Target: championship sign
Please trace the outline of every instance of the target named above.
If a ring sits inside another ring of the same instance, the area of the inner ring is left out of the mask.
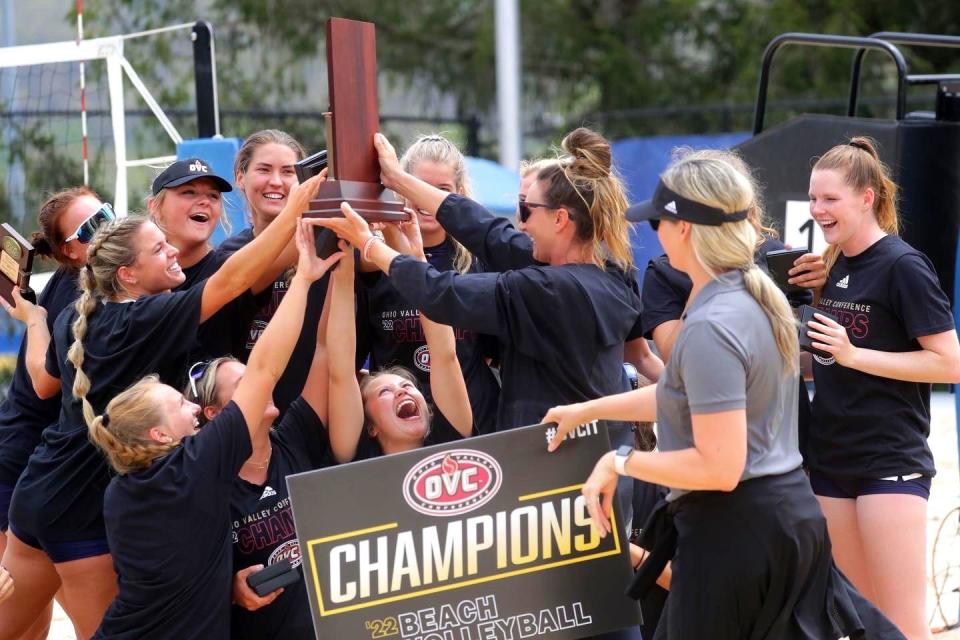
[[[554,429],[549,425],[538,425],[291,476],[288,483],[317,638],[417,640],[516,640],[536,637],[574,639],[639,624],[639,606],[623,594],[632,576],[621,514],[613,512],[613,533],[601,539],[592,524],[580,488],[600,456],[610,448],[605,424],[591,423],[575,430],[555,454],[545,451]]]

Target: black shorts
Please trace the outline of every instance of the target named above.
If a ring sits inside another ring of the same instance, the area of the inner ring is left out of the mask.
[[[918,473],[905,476],[897,476],[877,479],[834,476],[811,470],[809,476],[810,484],[816,496],[845,499],[855,499],[865,495],[892,494],[903,494],[916,496],[929,501],[932,478]]]

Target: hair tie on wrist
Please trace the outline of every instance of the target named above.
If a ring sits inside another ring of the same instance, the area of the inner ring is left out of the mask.
[[[369,253],[372,246],[375,241],[381,241],[381,238],[376,235],[372,235],[363,243],[361,250],[361,256],[363,260],[369,262]]]

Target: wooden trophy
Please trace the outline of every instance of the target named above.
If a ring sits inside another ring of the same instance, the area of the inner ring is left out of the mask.
[[[3,223],[0,227],[0,294],[11,306],[15,306],[13,295],[13,287],[19,287],[23,298],[35,303],[36,297],[29,284],[35,250],[30,242],[25,239],[9,224]]]
[[[331,17],[326,26],[328,78],[332,118],[328,133],[329,173],[326,182],[320,185],[317,195],[303,215],[307,217],[342,217],[341,202],[347,201],[357,213],[369,222],[404,221],[409,219],[401,201],[380,183],[380,168],[373,140],[379,126],[375,38],[373,23]]]

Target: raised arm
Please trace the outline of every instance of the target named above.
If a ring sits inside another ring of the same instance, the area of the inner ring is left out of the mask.
[[[25,363],[35,392],[38,398],[45,399],[52,397],[60,391],[60,380],[49,374],[45,368],[46,355],[51,343],[51,337],[47,321],[47,313],[45,308],[23,299],[17,286],[12,289],[15,306],[11,307],[4,298],[0,298],[0,304],[11,317],[25,324],[27,345],[25,356]]]
[[[437,407],[450,424],[465,438],[470,437],[473,427],[473,414],[461,366],[457,356],[455,336],[452,327],[435,323],[421,313],[420,320],[430,355],[430,382],[433,399]]]
[[[473,422],[472,410],[461,366],[456,353],[456,339],[452,327],[433,322],[421,311],[420,320],[430,355],[430,382],[434,402],[440,411],[452,426],[465,438],[472,434]],[[403,225],[403,233],[411,256],[421,262],[426,262],[421,235],[416,215],[411,221]]]
[[[246,370],[234,395],[234,399],[241,410],[251,432],[251,439],[258,438],[263,414],[275,386],[286,367],[301,330],[309,287],[340,259],[342,255],[338,253],[323,261],[317,258],[311,242],[312,235],[302,222],[296,227],[296,240],[299,252],[298,269],[280,306],[256,344],[249,357]]]
[[[428,264],[408,255],[402,255],[372,234],[368,224],[346,203],[342,203],[343,218],[327,218],[310,221],[318,226],[329,228],[366,254],[368,260],[390,276],[396,288],[406,300],[436,322],[492,335],[499,334],[496,288],[498,274],[488,273],[462,275],[454,271],[439,272]]]
[[[375,136],[375,146],[378,152],[383,184],[411,202],[417,207],[435,215],[443,228],[482,262],[490,270],[495,272],[517,269],[536,264],[532,251],[532,242],[527,235],[515,229],[507,218],[495,216],[478,203],[462,196],[442,191],[402,170],[393,147],[381,133]]]
[[[355,457],[364,422],[363,402],[356,375],[355,360],[356,341],[354,275],[354,258],[352,249],[341,242],[344,257],[332,274],[328,296],[329,303],[326,346],[329,372],[328,397],[337,399],[330,404],[328,428],[331,447],[337,462],[348,462]]]
[[[328,355],[326,349],[328,319],[329,315],[331,283],[328,279],[327,292],[318,325],[314,355],[301,396],[312,408],[325,426],[328,422],[329,405],[328,386],[329,371],[328,366]]]
[[[264,280],[271,282],[277,277],[280,266],[276,263],[293,236],[300,215],[325,179],[326,173],[322,172],[307,181],[292,188],[286,205],[278,217],[248,244],[230,256],[215,274],[208,279],[204,288],[201,304],[200,323],[204,322],[232,300],[251,288],[262,287]]]

